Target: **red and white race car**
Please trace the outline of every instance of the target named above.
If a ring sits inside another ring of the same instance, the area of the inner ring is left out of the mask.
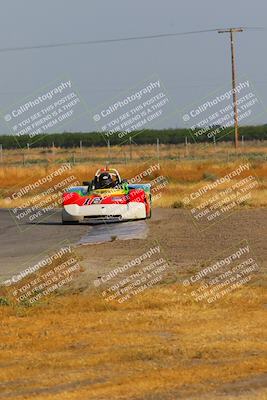
[[[63,195],[62,223],[78,223],[90,218],[106,220],[116,220],[120,221],[145,219],[151,217],[151,184],[129,184],[126,179],[122,180],[119,173],[116,169],[102,168],[97,171],[94,178],[91,182],[84,182],[82,186],[69,188]]]

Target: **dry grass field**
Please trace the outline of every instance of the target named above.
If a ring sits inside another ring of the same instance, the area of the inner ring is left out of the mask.
[[[54,148],[52,153],[47,153],[46,149],[30,149],[25,157],[25,165],[16,162],[16,158],[21,156],[17,152],[14,156],[14,151],[8,150],[4,152],[3,162],[0,168],[0,207],[9,207],[22,206],[28,199],[25,195],[23,199],[10,202],[6,200],[14,188],[18,189],[30,182],[34,182],[56,170],[64,163],[70,163],[73,167],[57,180],[61,180],[71,175],[75,176],[76,180],[81,183],[91,179],[96,169],[107,164],[118,169],[122,176],[130,179],[149,169],[153,165],[159,164],[161,167],[142,179],[143,183],[150,181],[161,175],[167,179],[168,183],[164,189],[164,194],[156,200],[155,205],[163,207],[184,207],[183,198],[201,187],[205,182],[214,181],[218,178],[225,175],[233,170],[239,165],[248,161],[251,166],[250,171],[244,172],[240,177],[246,177],[252,173],[258,180],[258,187],[254,190],[252,199],[244,204],[249,207],[261,207],[267,205],[267,147],[263,144],[247,144],[237,153],[231,144],[220,144],[215,147],[210,145],[205,148],[200,145],[191,145],[186,151],[184,146],[162,145],[160,149],[160,159],[155,151],[155,146],[133,146],[132,151],[129,146],[121,147],[111,147],[109,159],[107,156],[107,148],[85,148],[81,159],[80,149],[63,150]],[[30,192],[32,196],[50,187],[49,182],[35,191]],[[226,189],[222,184],[220,190]]]
[[[210,306],[195,303],[189,293],[179,285],[173,285],[166,288],[154,288],[130,302],[120,305],[110,305],[108,309],[99,296],[87,293],[71,294],[54,297],[30,308],[21,306],[0,306],[1,324],[1,393],[0,398],[47,400],[74,400],[86,399],[90,400],[117,399],[137,400],[192,399],[222,399],[255,400],[267,398],[266,383],[267,372],[266,315],[267,294],[262,287],[243,288]]]

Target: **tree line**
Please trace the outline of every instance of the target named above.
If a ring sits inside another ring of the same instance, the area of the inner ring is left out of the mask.
[[[108,142],[112,145],[118,145],[129,144],[130,140],[138,144],[155,144],[158,138],[161,144],[180,144],[186,141],[191,143],[221,141],[234,141],[234,132],[233,128],[228,128],[223,130],[219,129],[215,137],[207,138],[208,134],[214,132],[214,127],[203,134],[197,136],[197,130],[193,133],[187,129],[173,129],[151,130],[145,130],[141,132],[133,132],[126,134],[119,135],[114,133],[109,135],[101,132],[69,132],[48,134],[44,134],[31,138],[27,134],[18,138],[13,135],[0,135],[0,143],[3,149],[10,149],[23,148],[29,146],[32,148],[43,147],[50,147],[52,146],[66,148],[79,147],[81,142],[84,147],[100,146],[107,146]],[[262,141],[267,139],[267,125],[245,126],[239,128],[240,140],[243,135],[244,140],[260,140]]]

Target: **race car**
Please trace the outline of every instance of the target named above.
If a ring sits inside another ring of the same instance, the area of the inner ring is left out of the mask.
[[[80,223],[87,219],[95,219],[115,221],[137,220],[151,218],[151,184],[131,184],[125,179],[121,179],[119,172],[115,169],[103,168],[96,171],[93,181],[87,182],[83,182],[83,186],[73,187],[69,188],[63,195],[62,224],[75,223]]]

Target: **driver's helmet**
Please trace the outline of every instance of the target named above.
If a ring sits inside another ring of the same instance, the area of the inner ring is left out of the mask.
[[[100,174],[99,179],[99,185],[101,189],[110,188],[113,186],[113,181],[111,176],[108,172],[104,172]]]

